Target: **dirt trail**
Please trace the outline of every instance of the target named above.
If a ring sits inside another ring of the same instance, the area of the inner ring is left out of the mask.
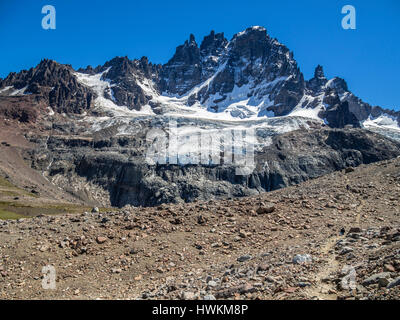
[[[336,255],[334,249],[335,244],[344,237],[338,236],[330,238],[324,246],[322,246],[320,254],[324,258],[325,264],[315,276],[313,282],[315,284],[310,287],[305,291],[307,296],[311,299],[322,300],[337,300],[337,294],[334,285],[326,280],[330,278],[331,275],[336,273],[339,269],[339,264],[336,259]]]
[[[325,300],[336,300],[338,296],[336,290],[335,285],[330,281],[327,280],[331,278],[331,276],[337,274],[340,268],[340,264],[336,259],[336,254],[334,248],[338,241],[344,238],[344,235],[341,235],[328,239],[325,245],[321,247],[321,255],[326,261],[323,268],[315,275],[314,281],[315,285],[310,287],[306,291],[307,295],[310,299]],[[364,200],[358,199],[359,204],[354,209],[356,213],[355,222],[356,226],[360,227],[361,215],[362,209],[364,205]],[[345,185],[350,181],[345,175]],[[357,202],[357,198],[353,196],[354,201]]]

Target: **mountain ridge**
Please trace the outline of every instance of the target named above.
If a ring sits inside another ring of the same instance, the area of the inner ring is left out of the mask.
[[[103,66],[81,68],[75,71],[72,66],[60,64],[52,60],[43,59],[36,67],[16,73],[12,72],[4,79],[0,80],[0,102],[8,96],[34,95],[36,100],[43,100],[57,113],[83,114],[92,111],[96,106],[105,109],[111,105],[115,109],[121,107],[135,111],[145,111],[151,114],[163,114],[172,109],[190,108],[208,112],[210,117],[214,114],[220,114],[232,119],[255,119],[264,117],[297,116],[316,119],[333,128],[338,128],[350,125],[355,127],[370,126],[400,129],[400,112],[369,105],[353,94],[349,89],[345,80],[338,77],[326,79],[322,65],[317,65],[313,79],[306,80],[291,51],[276,39],[269,36],[265,27],[255,26],[235,34],[229,42],[223,34],[212,31],[198,45],[192,33],[185,43],[177,47],[175,53],[169,61],[163,65],[150,63],[147,57],[131,60],[127,57],[116,57],[108,61]]]

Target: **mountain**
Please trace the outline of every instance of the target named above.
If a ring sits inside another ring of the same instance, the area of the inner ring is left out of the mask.
[[[384,128],[393,136],[393,130],[398,130],[400,126],[400,112],[391,111],[369,105],[349,91],[346,81],[337,77],[329,80],[324,76],[323,66],[317,65],[313,79],[305,80],[291,51],[277,40],[269,36],[265,28],[256,26],[234,35],[229,42],[222,33],[212,32],[198,45],[193,35],[182,45],[178,46],[172,58],[164,65],[153,65],[145,56],[139,60],[131,60],[126,57],[117,57],[96,68],[89,67],[75,71],[68,65],[62,65],[50,60],[43,60],[36,67],[29,70],[9,74],[5,79],[0,81],[0,101],[5,101],[5,97],[31,95],[37,100],[42,100],[57,113],[79,114],[97,112],[135,111],[148,114],[190,113],[194,116],[232,120],[255,120],[283,116],[304,117],[320,121],[333,128],[339,128],[349,125],[357,127],[362,126],[377,130]]]
[[[400,299],[399,205],[400,193],[400,113],[371,106],[354,95],[342,78],[326,79],[323,67],[317,64],[313,78],[305,79],[291,51],[260,27],[251,27],[229,39],[213,31],[198,44],[192,34],[165,65],[152,64],[146,57],[136,60],[118,56],[100,66],[77,69],[46,59],[31,69],[9,74],[0,85],[0,299],[205,299],[340,299]],[[52,278],[52,265],[56,273],[56,290],[44,290]]]
[[[164,65],[153,64],[145,57],[135,60],[124,57],[116,57],[99,66],[74,70],[71,66],[44,59],[36,67],[9,75],[0,82],[0,146],[5,151],[0,153],[0,175],[6,176],[17,185],[58,199],[69,199],[90,204],[122,207],[126,205],[145,206],[201,200],[240,197],[272,191],[350,167],[394,158],[400,155],[400,113],[371,106],[355,96],[342,78],[327,79],[322,66],[318,65],[312,79],[305,80],[292,52],[285,46],[269,36],[264,27],[251,27],[227,40],[222,33],[210,32],[199,45],[193,35],[182,45],[178,46],[172,58]],[[246,154],[254,155],[249,163],[241,162]],[[239,148],[236,139],[243,140]]]

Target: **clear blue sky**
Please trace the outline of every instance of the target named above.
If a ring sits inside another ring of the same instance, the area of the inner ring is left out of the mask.
[[[251,25],[265,26],[270,35],[286,45],[292,50],[306,79],[311,78],[316,64],[322,64],[328,77],[339,76],[345,78],[354,93],[370,104],[400,110],[400,0],[371,0],[301,0],[240,0],[204,0],[200,1],[180,0],[157,1],[113,0],[82,1],[70,0],[0,0],[0,40],[2,44],[0,52],[0,77],[5,77],[10,71],[17,71],[35,66],[42,58],[50,58],[62,63],[68,63],[77,68],[89,65],[96,66],[116,56],[126,55],[132,59],[147,56],[153,63],[165,63],[173,54],[177,45],[182,44],[193,32],[198,43],[213,29],[217,32],[224,32],[228,39]],[[341,7],[347,4],[353,5],[357,11],[357,30],[343,30],[341,26]],[[42,16],[41,9],[46,3],[56,7],[56,30],[42,30],[41,25]]]

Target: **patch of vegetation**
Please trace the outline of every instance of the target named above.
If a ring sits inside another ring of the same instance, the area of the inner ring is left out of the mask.
[[[16,202],[0,201],[0,212],[3,212],[5,214],[0,215],[0,219],[17,219],[23,217],[32,217],[38,215],[53,215],[69,213],[82,213],[86,211],[91,212],[92,207],[83,206],[71,204],[42,204],[37,206],[31,205],[26,205],[20,202]],[[109,208],[99,208],[99,212],[104,212],[111,209]],[[10,216],[10,218],[3,218],[7,216]]]
[[[37,198],[39,198],[39,195],[33,193],[17,187],[3,177],[0,176],[0,187],[4,190],[0,190],[0,196],[27,196]]]
[[[4,178],[0,176],[0,186],[14,188],[16,187],[9,182],[9,181]]]
[[[19,198],[25,196],[40,198],[40,195],[22,189],[15,186],[5,178],[0,176],[0,197],[7,197],[0,201],[0,220],[11,219],[17,219],[25,217],[31,217],[39,215],[53,215],[69,213],[82,213],[86,211],[91,211],[93,207],[84,206],[76,204],[62,203],[40,203],[36,204],[32,203],[25,203],[19,199],[13,199],[17,201],[10,201],[9,197]],[[111,209],[109,208],[99,208],[100,213]]]
[[[0,196],[5,196],[16,197],[21,195],[21,194],[15,191],[7,190],[0,190]]]
[[[25,216],[20,214],[4,210],[0,209],[0,220],[14,220],[22,218],[25,218]]]

